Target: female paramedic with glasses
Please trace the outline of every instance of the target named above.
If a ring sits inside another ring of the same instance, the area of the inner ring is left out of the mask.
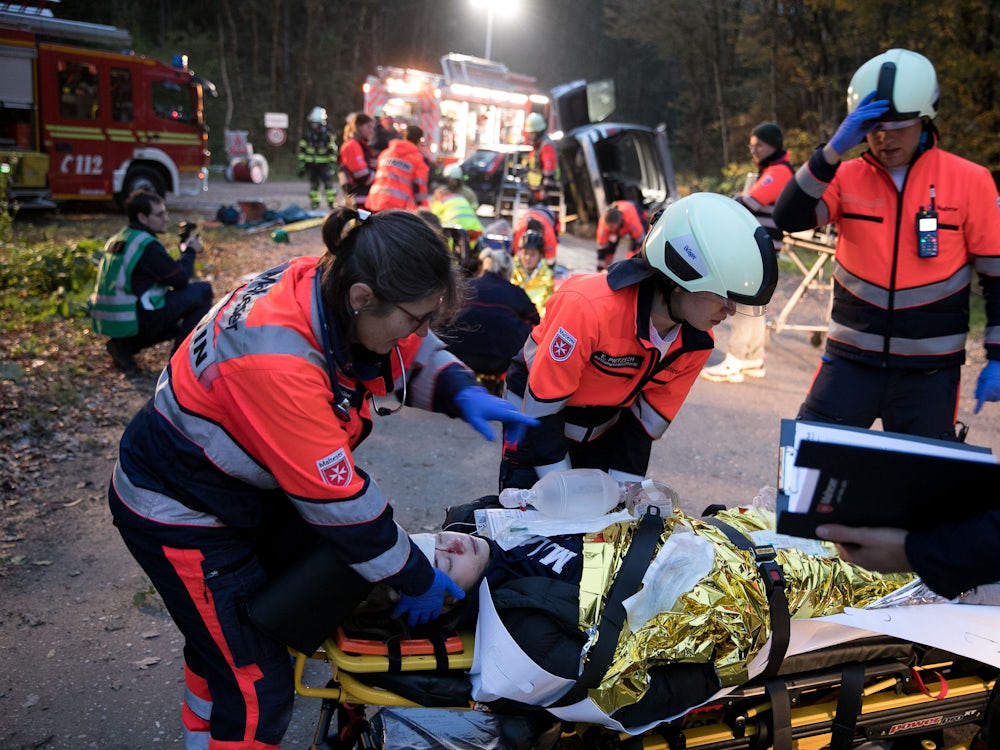
[[[286,646],[252,625],[247,602],[274,577],[275,563],[293,561],[305,536],[281,536],[290,521],[306,522],[331,544],[348,568],[366,581],[388,583],[402,594],[394,615],[419,625],[440,615],[446,593],[460,599],[464,594],[446,574],[435,570],[394,520],[392,508],[374,480],[354,464],[352,452],[373,428],[372,411],[383,417],[396,410],[378,406],[375,399],[395,390],[403,403],[463,418],[489,440],[496,438],[488,421],[500,420],[508,431],[534,423],[475,383],[475,378],[429,329],[432,321],[450,319],[460,306],[463,290],[441,235],[416,214],[403,211],[367,212],[339,207],[328,216],[322,229],[327,251],[322,257],[297,257],[259,275],[219,302],[179,348],[162,374],[153,397],[125,429],[109,492],[111,512],[123,539],[156,588],[185,639],[185,693],[183,723],[187,747],[277,748],[291,718],[294,680]],[[340,580],[332,582],[332,597],[338,596]]]

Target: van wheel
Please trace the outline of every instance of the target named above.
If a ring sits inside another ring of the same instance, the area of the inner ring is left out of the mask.
[[[164,180],[158,172],[148,167],[137,167],[129,170],[123,185],[122,195],[123,199],[136,190],[145,190],[153,192],[162,198],[166,196],[166,188]]]

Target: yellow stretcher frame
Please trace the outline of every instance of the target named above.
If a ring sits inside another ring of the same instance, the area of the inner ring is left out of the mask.
[[[895,730],[878,729],[879,723],[894,722],[902,737],[917,729],[941,729],[983,722],[996,678],[989,667],[970,674],[946,677],[953,662],[945,662],[909,667],[911,677],[905,677],[907,667],[901,664],[883,678],[875,677],[864,687],[857,726],[874,725],[868,741],[896,739]],[[753,748],[760,721],[773,707],[765,694],[749,707],[742,707],[741,688],[704,708],[693,710],[681,718],[634,737],[607,729],[568,725],[557,748],[590,746],[577,744],[584,731],[596,730],[604,736],[617,736],[623,747],[638,750],[693,750],[730,750],[743,744]],[[391,692],[364,684],[360,675],[386,672],[390,661],[384,656],[347,654],[331,638],[312,656],[289,650],[294,658],[294,681],[296,694],[338,704],[417,708],[420,704]],[[819,750],[830,744],[833,721],[837,710],[839,685],[835,682],[812,687],[804,680],[795,689],[791,709],[792,746],[788,750]],[[448,669],[467,671],[473,663],[474,633],[462,632],[462,651],[448,655]],[[305,667],[311,659],[329,663],[332,678],[323,688],[304,684]],[[436,668],[435,656],[404,656],[400,660],[400,672],[432,671]],[[968,750],[967,742],[950,745],[946,750]],[[449,707],[456,710],[473,710],[471,705]],[[797,675],[785,676],[791,685]],[[942,750],[924,744],[925,750]]]
[[[768,328],[776,334],[786,330],[813,332],[811,343],[817,347],[822,339],[822,334],[828,330],[831,311],[833,286],[832,273],[827,271],[827,263],[832,268],[835,246],[835,238],[832,233],[824,229],[789,234],[785,234],[781,252],[792,261],[803,277],[794,291],[773,321],[768,321]],[[816,324],[790,324],[789,319],[804,296],[811,291],[815,291],[827,294],[824,322]],[[811,263],[803,258],[802,252],[817,254]]]

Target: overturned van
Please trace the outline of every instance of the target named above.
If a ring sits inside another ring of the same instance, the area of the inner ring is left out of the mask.
[[[611,203],[617,200],[629,200],[643,206],[650,215],[678,197],[675,177],[665,125],[653,128],[637,124],[605,122],[615,109],[614,83],[610,79],[591,83],[580,80],[552,89],[552,103],[557,132],[551,133],[557,148],[566,206],[566,217],[573,219],[567,227],[575,231],[588,231]]]

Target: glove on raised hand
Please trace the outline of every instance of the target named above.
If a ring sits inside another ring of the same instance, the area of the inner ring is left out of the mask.
[[[424,624],[438,617],[443,609],[445,595],[450,594],[457,599],[464,599],[465,593],[449,576],[439,569],[434,569],[434,579],[429,589],[420,595],[414,596],[402,594],[400,600],[392,614],[392,618],[399,618],[407,614],[407,622],[411,627]]]
[[[863,141],[865,137],[877,123],[879,118],[889,109],[890,103],[886,100],[873,101],[877,92],[871,92],[861,100],[857,108],[845,118],[829,143],[835,152],[841,156]]]
[[[978,414],[983,406],[984,402],[989,401],[993,402],[1000,401],[1000,360],[989,360],[981,372],[978,379],[975,394],[977,400],[977,404],[974,410],[974,414]]]
[[[540,423],[535,419],[522,414],[512,405],[506,401],[488,393],[484,387],[472,386],[459,391],[454,400],[464,419],[489,441],[493,441],[496,437],[494,430],[489,426],[488,421],[495,420],[502,422],[507,428],[507,439],[512,442],[518,442],[529,426],[536,426]]]

